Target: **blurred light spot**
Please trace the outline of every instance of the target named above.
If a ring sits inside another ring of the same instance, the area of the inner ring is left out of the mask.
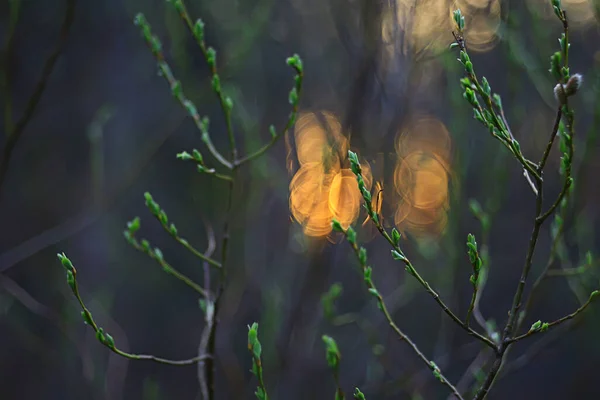
[[[333,218],[337,219],[345,229],[358,218],[362,196],[358,189],[356,178],[347,165],[347,153],[349,146],[347,138],[342,135],[340,122],[330,113],[305,113],[299,117],[296,124],[294,137],[298,162],[300,167],[290,182],[290,210],[293,218],[302,225],[305,235],[313,237],[327,236],[331,231],[331,222]],[[373,182],[370,167],[367,163],[362,163],[365,184],[369,190]]]
[[[398,162],[394,172],[394,186],[399,198],[398,206],[394,216],[394,222],[399,231],[407,231],[417,237],[425,234],[434,235],[442,233],[447,223],[447,212],[449,208],[449,194],[451,143],[449,134],[445,126],[438,120],[426,116],[414,121],[405,129],[401,133],[396,146]]]
[[[468,3],[478,3],[471,8],[466,10],[471,17],[465,31],[465,38],[469,51],[484,52],[491,50],[495,45],[497,41],[497,31],[500,25],[501,20],[500,9],[500,0],[488,0],[478,1],[472,0]]]
[[[416,54],[426,51],[437,53],[446,49],[453,39],[450,33],[454,28],[452,14],[456,8],[460,8],[467,21],[465,33],[465,39],[470,50],[482,52],[492,49],[497,41],[497,33],[500,23],[500,0],[396,0],[395,7],[391,7],[382,17],[382,40],[385,46],[384,57],[392,57],[396,52]]]
[[[570,29],[585,28],[596,23],[596,19],[594,9],[594,0],[561,0],[562,7],[566,10]],[[527,0],[527,4],[531,11],[537,12],[540,17],[546,20],[555,20],[558,24],[558,21],[555,15],[550,1],[542,0]]]

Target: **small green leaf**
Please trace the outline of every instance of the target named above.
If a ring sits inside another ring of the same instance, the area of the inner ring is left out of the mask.
[[[399,261],[407,261],[407,258],[400,252],[394,249],[391,251],[393,259]]]
[[[336,232],[344,232],[343,228],[340,223],[340,222],[335,219],[333,219],[332,222],[332,229]]]

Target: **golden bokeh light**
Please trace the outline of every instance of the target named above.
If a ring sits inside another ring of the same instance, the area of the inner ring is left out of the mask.
[[[568,14],[569,26],[570,29],[584,29],[596,23],[596,20],[594,10],[594,0],[562,0],[562,6]],[[528,7],[533,11],[538,12],[542,19],[551,20],[556,18],[550,2],[543,0],[527,0]]]
[[[394,216],[394,223],[400,231],[407,232],[418,237],[426,234],[430,235],[442,233],[446,225],[449,206],[449,193],[451,150],[451,142],[449,133],[443,123],[436,119],[428,117],[423,117],[413,121],[404,129],[400,133],[396,146],[398,161],[394,173],[394,186],[399,199]]]
[[[465,38],[470,51],[483,52],[491,50],[497,42],[497,33],[501,20],[501,0],[396,0],[393,7],[384,13],[382,20],[382,40],[385,46],[384,56],[389,57],[399,51],[403,54],[418,54],[424,51],[436,53],[444,51],[453,40],[449,33],[454,29],[452,14],[456,8],[460,8],[467,21],[465,32]]]
[[[299,166],[290,183],[289,207],[294,220],[301,224],[305,235],[313,237],[322,237],[331,234],[331,222],[335,217],[345,229],[359,217],[362,196],[358,188],[356,178],[347,165],[348,139],[341,133],[341,125],[335,116],[329,113],[304,113],[299,117],[295,126],[294,139]],[[370,189],[372,182],[371,168],[366,162],[362,164],[365,185]]]

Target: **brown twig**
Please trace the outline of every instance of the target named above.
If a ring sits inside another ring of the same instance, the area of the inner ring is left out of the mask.
[[[587,301],[582,305],[574,312],[556,320],[552,322],[541,325],[541,328],[535,329],[530,329],[527,333],[508,339],[507,338],[507,343],[513,343],[529,337],[538,333],[543,332],[548,329],[559,325],[569,320],[574,318],[586,309],[591,303],[596,296],[600,294],[600,291],[593,291],[590,295]]]

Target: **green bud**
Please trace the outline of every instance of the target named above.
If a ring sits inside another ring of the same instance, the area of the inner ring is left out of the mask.
[[[464,17],[463,17],[461,12],[460,9],[458,9],[454,11],[453,15],[454,21],[459,32],[463,31],[464,30],[465,22]]]
[[[194,158],[190,155],[190,154],[185,151],[182,152],[178,153],[177,153],[176,157],[178,158],[176,159],[186,160],[190,160]]]
[[[356,237],[357,235],[355,230],[354,230],[350,225],[346,231],[347,240],[353,245],[357,244],[356,243]]]
[[[66,273],[67,278],[67,282],[73,292],[77,291],[76,290],[76,283],[74,274],[72,270],[67,270]]]
[[[392,232],[392,239],[394,246],[398,247],[401,236],[397,229],[393,227]]]
[[[361,264],[363,266],[367,264],[367,252],[365,248],[363,247],[361,247],[358,254],[359,260]]]
[[[258,336],[258,325],[255,321],[251,326],[248,326],[248,349],[252,352],[254,357],[258,359],[261,355],[262,351],[262,347],[259,341]]]
[[[61,263],[66,270],[69,271],[73,273],[74,271],[75,270],[73,265],[69,258],[64,254],[66,253],[58,253],[57,256],[61,262]]]
[[[115,345],[113,337],[110,334],[106,333],[105,334],[105,340],[104,344],[107,346],[112,349],[115,349]]]
[[[322,339],[325,344],[326,348],[326,359],[329,367],[333,368],[337,368],[339,364],[339,361],[341,357],[337,344],[333,338],[323,334]]]
[[[213,69],[217,68],[216,67],[216,51],[214,48],[210,47],[206,50],[206,60],[209,66]]]
[[[485,94],[487,94],[489,97],[491,94],[491,88],[488,81],[486,77],[483,77],[482,80],[482,88]]]
[[[336,220],[334,218],[332,221],[332,229],[336,232],[344,232],[343,228],[339,222],[339,221]]]
[[[366,399],[363,393],[357,388],[355,388],[354,395],[353,393],[354,399],[359,400],[366,400]]]
[[[182,95],[182,87],[180,81],[174,81],[171,86],[171,90],[174,97],[176,98],[180,98]]]
[[[199,150],[193,149],[192,153],[194,160],[200,163],[203,163],[203,159],[202,154],[198,151]]]
[[[212,78],[212,87],[215,92],[219,94],[221,93],[221,88],[220,79],[218,75],[216,74],[214,74]]]
[[[293,106],[297,106],[299,97],[297,89],[295,87],[293,88],[292,88],[289,94],[288,99],[289,103]]]
[[[195,24],[194,27],[193,33],[195,37],[198,41],[203,42],[204,40],[204,30],[205,26],[204,22],[200,19],[198,19]]]
[[[230,113],[233,108],[233,101],[230,97],[226,97],[224,103],[228,111],[229,111]]]

